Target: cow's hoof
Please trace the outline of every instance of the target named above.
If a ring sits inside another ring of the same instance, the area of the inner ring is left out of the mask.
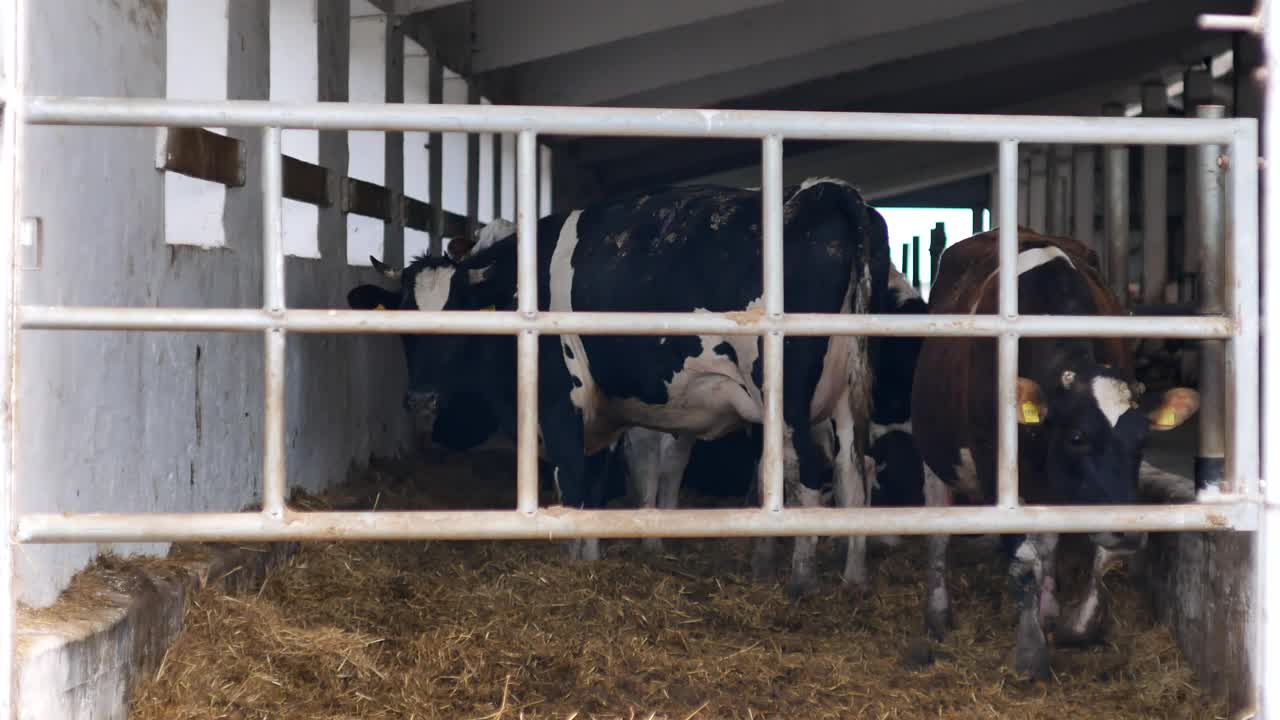
[[[815,577],[807,577],[795,579],[788,583],[786,589],[786,595],[788,599],[793,602],[797,602],[817,594],[818,590],[818,584]]]
[[[917,638],[910,642],[902,657],[903,665],[910,670],[920,670],[931,666],[936,660],[933,643],[928,638]]]
[[[870,583],[864,575],[860,577],[850,577],[846,575],[842,580],[842,586],[845,593],[851,597],[859,599],[867,597],[871,594],[871,590]]]
[[[927,607],[925,613],[925,627],[929,637],[934,640],[940,642],[944,640],[949,631],[954,628],[954,621],[950,605],[939,608]]]
[[[1044,681],[1050,678],[1050,665],[1047,645],[1042,641],[1038,644],[1032,644],[1025,647],[1020,643],[1015,652],[1015,658],[1014,669],[1018,676],[1029,680]]]
[[[1047,680],[1050,674],[1049,652],[1045,636],[1037,622],[1025,619],[1019,622],[1016,633],[1016,642],[1014,662],[1014,670],[1021,677],[1036,680]]]
[[[585,539],[571,540],[566,543],[566,550],[568,558],[572,561],[597,561],[601,559],[600,539],[591,538],[593,539]]]

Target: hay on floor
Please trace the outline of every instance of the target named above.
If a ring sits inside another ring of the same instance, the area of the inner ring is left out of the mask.
[[[958,627],[943,645],[922,645],[923,542],[914,540],[873,563],[874,591],[866,598],[846,594],[837,583],[840,556],[833,541],[822,544],[823,592],[796,605],[786,601],[779,585],[750,580],[750,540],[669,541],[663,556],[646,556],[635,541],[606,542],[607,558],[597,564],[569,563],[551,543],[308,543],[253,594],[230,596],[211,586],[192,600],[185,629],[154,677],[135,689],[131,716],[140,720],[187,718],[488,718],[1005,718],[1032,719],[1215,718],[1226,711],[1199,692],[1167,630],[1152,623],[1141,594],[1121,572],[1107,576],[1113,613],[1106,644],[1090,649],[1055,649],[1051,682],[1022,682],[1011,673],[1013,611],[997,559],[955,552],[951,584]],[[363,495],[380,508],[451,507],[477,503],[477,467],[497,490],[477,504],[498,507],[511,498],[510,457],[484,470],[485,459],[461,459],[410,474],[403,466],[309,504],[347,504]],[[934,663],[921,667],[921,655],[934,655]]]

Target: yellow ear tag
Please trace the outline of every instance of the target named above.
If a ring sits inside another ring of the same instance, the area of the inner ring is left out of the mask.
[[[386,309],[384,305],[380,303],[373,309],[378,310],[384,310]]]
[[[1170,408],[1163,408],[1159,414],[1157,420],[1157,424],[1162,427],[1173,427],[1176,423],[1176,414],[1174,410]]]
[[[494,311],[496,310],[496,306],[492,305],[480,309],[483,311]]]
[[[1039,424],[1040,418],[1038,407],[1034,402],[1028,401],[1024,401],[1021,406],[1022,421],[1027,424]]]

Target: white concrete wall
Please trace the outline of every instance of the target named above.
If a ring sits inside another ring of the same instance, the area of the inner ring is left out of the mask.
[[[350,101],[355,102],[386,102],[386,15],[365,15],[351,19],[350,81]],[[353,131],[348,134],[349,160],[347,171],[349,177],[381,185],[386,181],[385,133],[374,131]],[[347,217],[348,246],[347,259],[351,265],[370,265],[369,256],[383,258],[384,223],[380,220],[352,214]]]
[[[425,202],[430,200],[429,164],[430,152],[428,146],[429,134],[425,132],[405,132],[404,137],[404,191],[406,196]],[[404,84],[404,99],[406,103],[415,104],[427,103],[430,61],[425,50],[410,39],[405,38]],[[403,261],[406,265],[416,256],[426,253],[429,249],[430,236],[426,232],[405,228]],[[390,262],[397,262],[401,260],[392,258]]]
[[[237,511],[257,502],[261,482],[262,340],[257,334],[26,332],[18,337],[17,504],[20,511]],[[248,143],[248,185],[225,193],[226,248],[213,249],[168,245],[164,242],[164,175],[154,168],[154,129],[38,127],[27,132],[26,214],[43,219],[43,267],[21,273],[22,302],[136,306],[251,307],[261,305],[259,159],[257,130],[231,132]],[[394,337],[308,336],[289,338],[288,457],[290,484],[316,490],[345,477],[351,464],[404,448],[407,441],[399,408],[404,385],[403,359]],[[29,2],[29,38],[61,38],[60,43],[29,42],[30,93],[157,97],[165,95],[166,23],[149,0]],[[339,212],[322,211],[321,259],[291,258],[288,264],[289,303],[299,307],[344,307],[346,291],[357,283],[378,281],[372,271],[347,267]],[[263,99],[268,95],[268,5],[254,0],[230,0],[229,97]],[[21,547],[18,582],[23,603],[47,605],[99,548],[90,544]],[[166,545],[110,547],[118,552],[164,552]],[[329,44],[345,48],[345,35]]]
[[[314,102],[318,99],[319,73],[316,0],[270,0],[270,100]],[[286,252],[292,256],[319,258],[318,222],[319,214],[316,206],[285,198],[283,210],[283,239]],[[283,154],[311,163],[319,163],[319,133],[311,130],[287,129],[281,133]]]

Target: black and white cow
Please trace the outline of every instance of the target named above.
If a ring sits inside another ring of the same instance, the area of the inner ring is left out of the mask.
[[[1143,389],[1133,378],[1133,347],[1123,339],[1029,338],[1020,340],[1018,358],[1019,494],[1025,504],[1134,504],[1143,446],[1148,429],[1168,430],[1181,424],[1198,409],[1198,394],[1180,387],[1167,393],[1163,404],[1146,417],[1137,408]],[[975,504],[990,503],[995,498],[997,434],[996,349],[994,339],[930,337],[924,341],[916,368],[912,401],[912,430],[926,467],[925,494],[930,506],[945,506],[959,500]],[[1044,678],[1050,669],[1045,630],[1055,626],[1058,643],[1091,641],[1100,627],[1098,577],[1110,553],[1135,550],[1144,536],[1106,532],[1089,535],[1094,545],[1093,572],[1080,602],[1060,613],[1057,597],[1057,535],[1006,536],[1005,548],[1010,557],[1010,577],[1018,603],[1015,671]],[[1018,306],[1020,314],[1111,315],[1125,312],[1099,278],[1093,254],[1075,240],[1044,236],[1019,227]],[[928,308],[934,314],[992,314],[997,311],[998,230],[993,230],[955,243],[943,254]],[[940,640],[951,624],[951,606],[945,579],[947,536],[931,536],[925,619],[928,632]]]
[[[761,312],[760,195],[757,191],[711,186],[688,186],[640,193],[540,220],[538,227],[539,307],[546,310],[708,312]],[[541,436],[565,506],[599,508],[601,455],[627,428],[642,427],[678,436],[713,439],[763,419],[762,374],[759,338],[736,336],[566,336],[540,338],[539,404]],[[842,505],[866,504],[858,435],[868,424],[871,400],[869,356],[864,338],[795,337],[786,339],[783,401],[786,487],[790,504],[817,505],[821,482],[820,453],[810,430],[815,422],[837,420],[836,484]],[[789,313],[867,312],[874,292],[884,292],[888,262],[887,242],[869,242],[867,209],[860,195],[844,182],[821,180],[807,182],[787,199],[784,209],[785,304]],[[404,338],[410,366],[409,406],[432,405],[451,392],[475,391],[486,395],[501,418],[514,418],[514,340],[509,337],[444,337],[415,335]],[[420,257],[402,272],[399,309],[513,309],[516,278],[516,243],[511,235],[463,258]],[[814,538],[798,538],[793,559],[792,593],[802,593],[815,587]],[[757,548],[757,569],[769,568],[773,543],[765,541]],[[859,576],[846,573],[846,581],[865,585],[865,567],[858,567]]]

